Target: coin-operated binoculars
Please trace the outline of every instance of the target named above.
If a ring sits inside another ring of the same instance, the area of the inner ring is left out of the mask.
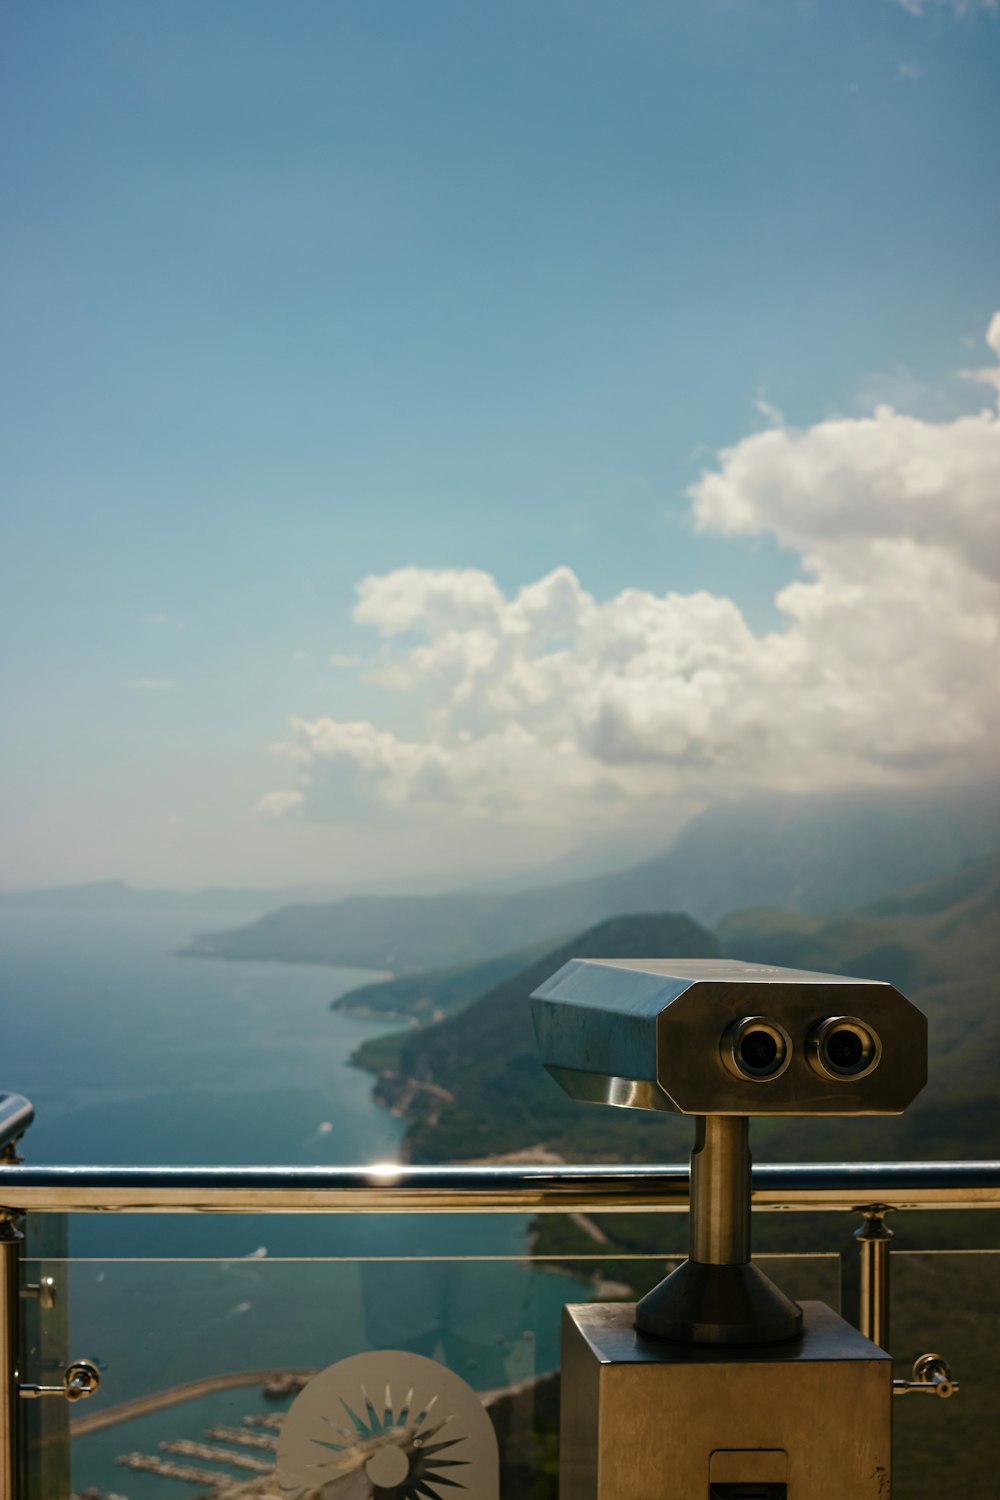
[[[571,960],[532,995],[532,1009],[541,1060],[570,1096],[595,1103],[695,1115],[695,1142],[691,1157],[689,1258],[638,1303],[566,1307],[563,1332],[560,1500],[887,1500],[890,1491],[891,1358],[820,1302],[793,1303],[751,1262],[749,1116],[899,1115],[926,1083],[927,1027],[924,1015],[889,984],[724,960],[661,960]]]

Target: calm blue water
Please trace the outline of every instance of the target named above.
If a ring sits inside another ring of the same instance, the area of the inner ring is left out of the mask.
[[[181,959],[173,951],[191,934],[176,917],[123,919],[31,913],[0,917],[0,1001],[4,1010],[3,1086],[29,1095],[37,1111],[30,1137],[30,1157],[35,1162],[128,1163],[348,1163],[395,1155],[400,1125],[370,1102],[370,1078],[345,1065],[352,1050],[379,1027],[330,1012],[330,999],[370,977],[361,971]]]
[[[1,1086],[30,1097],[37,1115],[22,1149],[32,1163],[349,1164],[396,1158],[403,1126],[371,1099],[371,1078],[348,1064],[359,1042],[391,1027],[330,1012],[330,999],[370,976],[355,971],[182,959],[174,951],[191,933],[177,916],[128,918],[34,912],[0,916],[0,988],[5,1040]],[[70,1224],[71,1265],[51,1267],[63,1286],[69,1281],[71,1354],[97,1358],[104,1371],[102,1390],[80,1413],[218,1372],[250,1368],[320,1366],[368,1347],[407,1347],[446,1360],[473,1385],[488,1389],[557,1365],[560,1306],[580,1296],[580,1282],[491,1257],[517,1257],[526,1245],[526,1222],[514,1216],[349,1216],[79,1215]],[[154,1436],[199,1436],[203,1403],[190,1403],[75,1443],[74,1486],[95,1484],[142,1500],[190,1493],[183,1486],[114,1468],[114,1455],[136,1447],[149,1453]],[[259,1399],[244,1392],[227,1399],[232,1412],[257,1410]],[[205,919],[205,927],[233,925],[230,913]]]

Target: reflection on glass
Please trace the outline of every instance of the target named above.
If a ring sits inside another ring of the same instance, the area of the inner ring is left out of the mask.
[[[600,1298],[629,1301],[664,1274],[661,1256],[568,1255],[532,1261],[520,1255],[281,1259],[258,1255],[234,1260],[55,1260],[28,1265],[28,1276],[49,1272],[69,1291],[72,1351],[95,1358],[103,1373],[100,1392],[73,1411],[73,1490],[126,1495],[132,1500],[181,1500],[231,1481],[247,1494],[270,1483],[285,1413],[314,1373],[339,1361],[388,1350],[435,1360],[475,1389],[500,1444],[501,1492],[507,1500],[555,1500],[558,1482],[558,1367],[562,1305]],[[766,1270],[792,1294],[836,1301],[837,1258],[830,1256],[766,1257]],[[459,1243],[472,1228],[480,1245],[489,1221],[454,1219],[440,1233],[439,1243]],[[48,1500],[66,1492],[36,1488],[29,1500]]]

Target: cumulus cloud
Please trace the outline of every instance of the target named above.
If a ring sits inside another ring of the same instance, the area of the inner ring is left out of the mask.
[[[290,790],[278,790],[266,794],[259,799],[256,810],[263,818],[282,820],[297,813],[301,810],[304,799],[301,792]]]
[[[972,571],[988,573],[995,581],[1000,563],[1000,507],[997,502],[1000,431],[994,411],[940,423],[927,422],[882,406],[870,418],[829,420],[799,433],[786,429],[758,433],[723,453],[720,471],[705,476],[693,490],[696,521],[702,528],[731,533],[769,533],[805,554],[815,568],[846,543],[851,550],[901,541],[959,556]]]
[[[898,4],[910,14],[918,17],[940,10],[950,10],[959,17],[978,13],[996,14],[1000,6],[997,0],[897,0]]]
[[[801,430],[772,425],[725,450],[689,491],[696,527],[731,536],[770,535],[801,556],[801,577],[777,594],[781,628],[755,633],[734,601],[709,592],[656,594],[632,588],[599,602],[565,566],[508,596],[487,571],[407,567],[361,581],[354,617],[384,640],[378,678],[386,692],[419,706],[420,730],[405,735],[367,721],[299,717],[280,751],[297,765],[299,791],[269,794],[269,810],[337,819],[412,816],[479,822],[579,823],[582,828],[758,787],[809,790],[981,775],[994,769],[1000,719],[1000,421],[993,410],[933,423],[883,406],[867,417],[830,419]],[[1000,355],[1000,315],[990,326],[989,345]],[[975,376],[995,385],[994,368]]]
[[[961,372],[965,378],[994,387],[1000,394],[1000,364],[994,364],[990,367],[968,370]],[[985,340],[992,350],[998,361],[1000,361],[1000,310],[992,318]]]

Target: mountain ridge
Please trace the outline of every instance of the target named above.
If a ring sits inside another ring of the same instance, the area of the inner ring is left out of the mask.
[[[411,1159],[423,1163],[537,1150],[569,1160],[652,1160],[687,1155],[691,1124],[682,1117],[586,1106],[565,1097],[539,1064],[528,1012],[528,994],[570,957],[727,956],[893,982],[927,1013],[930,1024],[930,1083],[906,1115],[882,1119],[760,1120],[754,1128],[760,1154],[772,1160],[877,1154],[938,1158],[1000,1154],[1000,1105],[994,1080],[1000,1048],[1000,998],[994,976],[1000,969],[1000,855],[971,863],[933,883],[916,886],[883,903],[812,924],[795,919],[783,930],[776,912],[739,914],[713,935],[680,914],[616,917],[589,929],[488,990],[461,1011],[435,1024],[365,1044],[356,1060],[379,1075],[375,1094],[409,1121],[404,1146]]]
[[[912,884],[941,876],[965,860],[1000,848],[1000,793],[992,786],[941,794],[934,800],[913,792],[812,798],[770,797],[717,805],[696,816],[664,853],[618,872],[554,885],[500,893],[468,890],[436,895],[351,896],[333,903],[289,905],[241,927],[197,935],[184,951],[191,956],[335,964],[410,972],[471,962],[589,926],[608,917],[643,911],[682,911],[706,925],[750,904],[829,914],[895,895],[904,869]]]
[[[229,909],[243,914],[260,909],[271,909],[276,901],[309,899],[326,901],[339,898],[338,886],[313,884],[271,888],[208,886],[190,890],[136,886],[119,878],[44,887],[0,890],[0,910],[51,909],[102,912],[119,912],[123,910],[163,910],[194,911],[209,908],[217,913]]]

